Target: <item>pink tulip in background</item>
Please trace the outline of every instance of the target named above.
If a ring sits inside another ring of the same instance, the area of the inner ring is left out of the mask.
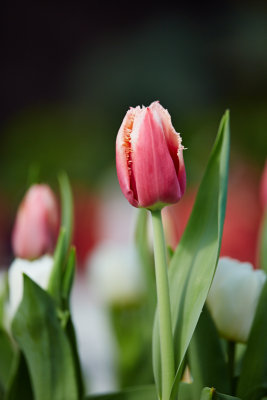
[[[101,210],[101,205],[100,200],[96,194],[93,194],[84,188],[80,187],[74,189],[74,221],[73,244],[75,245],[77,253],[77,266],[81,268],[85,268],[85,262],[90,253],[99,241],[102,239],[103,233],[99,227],[99,223]]]
[[[118,133],[116,143],[116,164],[118,177],[122,192],[130,203],[136,207],[142,207],[150,209],[161,209],[164,205],[178,202],[181,198],[185,190],[186,180],[186,176],[183,155],[183,147],[180,135],[174,130],[169,113],[158,102],[154,102],[148,107],[142,107],[131,108],[126,114]]]
[[[48,185],[42,184],[33,185],[27,192],[19,208],[16,218],[15,224],[12,235],[12,244],[14,253],[16,257],[31,259],[37,258],[44,254],[52,252],[56,243],[58,231],[58,211],[56,199],[52,191]]]

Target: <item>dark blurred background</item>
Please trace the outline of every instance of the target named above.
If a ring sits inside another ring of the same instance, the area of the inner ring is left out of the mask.
[[[114,144],[117,131],[128,107],[159,100],[170,111],[175,129],[181,133],[186,150],[185,159],[189,184],[198,183],[218,128],[220,117],[227,107],[231,112],[232,144],[232,164],[241,160],[255,169],[259,174],[266,158],[267,134],[267,2],[232,1],[205,3],[172,4],[165,1],[159,5],[155,2],[93,2],[6,1],[2,9],[3,42],[1,47],[0,168],[0,183],[1,229],[10,233],[14,213],[29,181],[35,176],[56,186],[57,172],[65,168],[75,187],[83,187],[85,191],[95,192],[108,170],[114,168]],[[2,244],[0,259],[6,260],[6,247]]]

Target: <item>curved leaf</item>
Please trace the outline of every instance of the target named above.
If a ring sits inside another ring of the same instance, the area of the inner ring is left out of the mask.
[[[241,373],[237,389],[237,394],[244,400],[248,399],[255,400],[260,399],[267,395],[267,281],[262,290],[255,316],[248,340],[247,347],[243,361]]]
[[[57,316],[57,311],[54,303],[47,293],[43,290],[28,277],[24,274],[24,292],[23,299],[15,316],[12,325],[13,334],[21,349],[26,359],[32,383],[35,400],[45,400],[49,399],[62,400],[78,400],[78,392],[76,380],[75,367],[70,344]]]
[[[222,119],[214,146],[203,178],[200,186],[193,210],[186,229],[171,261],[169,273],[170,293],[174,338],[174,351],[176,359],[176,375],[172,392],[171,399],[175,399],[181,374],[182,363],[208,293],[215,271],[219,255],[224,220],[225,212],[227,188],[230,132],[229,125],[229,112],[226,112]],[[153,346],[153,360],[155,379],[161,396],[160,344],[157,323],[155,323]]]
[[[221,342],[214,324],[206,306],[205,305],[202,312],[188,349],[190,371],[193,377],[193,388],[194,398],[199,398],[203,387],[208,386],[213,386],[220,391],[224,393],[230,394],[230,381],[225,356],[222,347]]]
[[[61,199],[61,227],[65,229],[66,233],[64,241],[64,254],[66,254],[70,246],[72,238],[73,224],[73,200],[71,188],[69,180],[67,174],[63,171],[58,178],[60,187]]]
[[[89,396],[85,399],[87,400],[113,400],[111,399],[118,400],[156,400],[156,390],[154,386],[149,386],[147,387],[142,387],[126,389],[124,391],[113,393],[101,395],[95,395]]]

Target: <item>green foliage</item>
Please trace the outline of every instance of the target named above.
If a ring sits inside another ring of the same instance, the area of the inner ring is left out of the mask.
[[[15,359],[15,350],[13,345],[9,337],[6,332],[2,329],[0,329],[0,399],[4,394],[7,389],[7,384],[9,380],[11,371],[12,371],[12,364],[14,363]]]
[[[24,274],[24,292],[23,299],[15,316],[12,325],[12,332],[26,359],[32,383],[35,400],[60,399],[78,400],[78,393],[74,365],[72,358],[72,353],[70,344],[57,316],[57,310],[54,302],[47,293],[43,290],[28,277]]]
[[[94,395],[86,397],[86,400],[106,400],[110,399],[119,400],[157,400],[157,392],[155,386],[145,386],[143,387],[139,387],[127,389],[123,391],[110,394],[98,395]],[[191,391],[193,385],[181,382],[179,389],[179,400],[196,400],[192,397],[192,393]]]
[[[59,180],[61,199],[61,227],[65,229],[66,233],[64,240],[64,251],[63,249],[64,254],[67,254],[69,248],[71,243],[73,230],[73,200],[71,188],[69,180],[67,175],[65,172],[61,172],[58,179]]]
[[[248,340],[247,347],[244,357],[239,381],[237,389],[237,394],[244,400],[257,400],[267,395],[267,281],[262,290],[255,316]]]
[[[202,313],[201,314],[197,326],[190,343],[188,351],[190,371],[193,377],[193,382],[192,386],[193,388],[194,398],[199,398],[203,387],[208,386],[212,386],[224,393],[230,394],[230,386],[229,375],[226,361],[221,342],[214,324],[206,306],[205,305]]]
[[[8,382],[8,386],[4,398],[6,400],[14,400],[21,399],[34,400],[33,391],[28,369],[25,358],[20,350],[15,357],[15,361],[12,367],[10,378]]]
[[[187,349],[206,299],[216,267],[219,255],[225,212],[228,174],[229,144],[229,114],[227,111],[222,119],[219,129],[218,135],[207,166],[188,225],[170,263],[169,278],[174,340],[174,348],[176,360],[176,376],[172,392],[171,399],[175,399],[181,374],[182,363]],[[160,398],[161,396],[161,367],[158,322],[156,318],[153,341],[153,363],[155,379]]]
[[[146,387],[141,387],[129,389],[127,389],[123,390],[125,391],[102,395],[89,396],[85,399],[87,400],[113,400],[111,399],[118,400],[156,400],[156,391],[154,386],[148,386]]]
[[[19,349],[16,362],[12,364],[12,370],[6,393],[6,400],[11,400],[19,398],[42,400],[53,399],[58,400],[62,399],[77,400],[83,398],[83,384],[74,328],[70,317],[69,300],[75,271],[76,259],[75,249],[69,249],[72,235],[73,213],[73,207],[71,189],[66,174],[60,174],[60,184],[62,204],[62,224],[54,256],[54,264],[51,273],[47,292],[42,289],[24,274],[24,288],[23,297],[12,323],[12,333],[19,346]]]

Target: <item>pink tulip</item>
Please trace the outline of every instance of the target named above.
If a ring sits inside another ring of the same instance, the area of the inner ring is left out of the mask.
[[[260,198],[263,209],[266,209],[267,207],[267,162],[266,160],[265,164],[261,179],[260,188]]]
[[[44,254],[52,252],[56,243],[58,228],[58,211],[55,197],[51,189],[45,184],[31,186],[26,194],[20,206],[18,211],[12,236],[12,244],[14,253],[16,257],[31,259],[37,258]]]
[[[186,177],[183,155],[183,147],[180,135],[174,130],[169,113],[158,102],[154,102],[148,107],[141,107],[131,108],[126,114],[118,133],[116,143],[116,162],[118,178],[122,192],[130,203],[136,207],[142,207],[150,209],[159,209],[166,205],[178,202],[185,191]]]

